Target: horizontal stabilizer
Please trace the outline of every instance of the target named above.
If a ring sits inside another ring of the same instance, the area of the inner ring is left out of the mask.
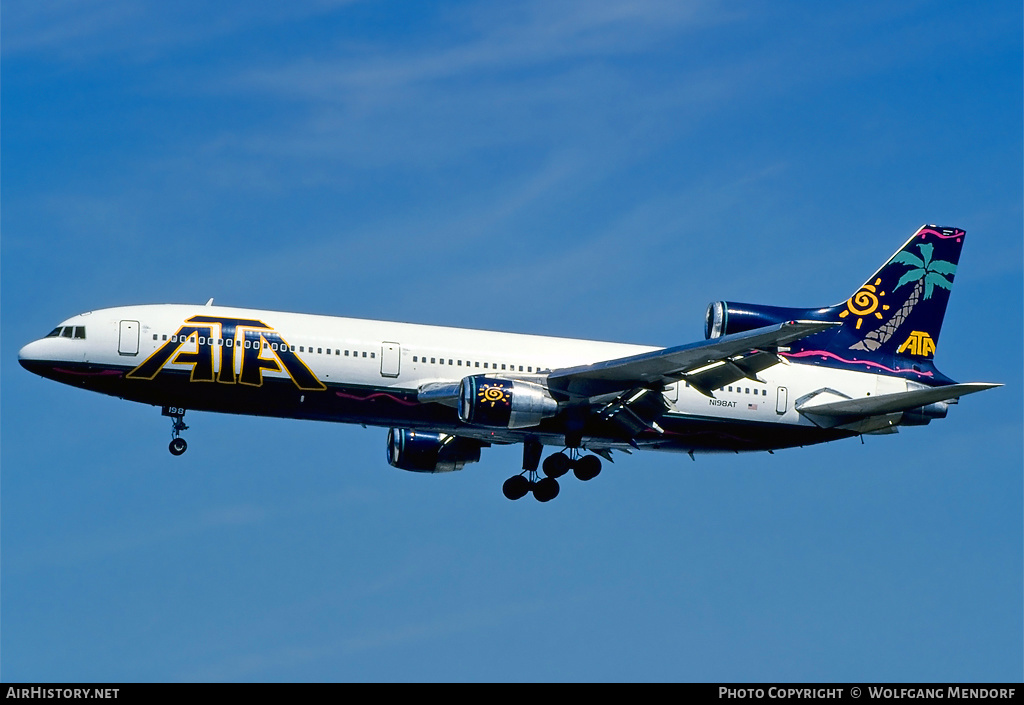
[[[880,415],[904,411],[934,403],[945,401],[1000,386],[1002,384],[986,383],[964,383],[867,397],[822,403],[817,405],[807,404],[798,407],[798,411],[808,417],[816,416],[834,419],[849,419]]]

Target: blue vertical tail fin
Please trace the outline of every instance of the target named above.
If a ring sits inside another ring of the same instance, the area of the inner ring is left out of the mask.
[[[847,367],[936,381],[944,378],[932,364],[965,236],[962,229],[926,225],[922,227],[859,288],[846,300],[833,306],[813,309],[789,308],[721,301],[710,304],[706,313],[705,337],[711,339],[789,320],[827,321],[841,323],[838,328],[794,342],[786,355],[812,364]]]
[[[835,353],[841,348],[857,353],[859,358],[906,358],[918,361],[931,360],[935,353],[965,235],[964,230],[927,225],[922,227],[873,275],[847,301],[830,308],[836,320],[843,322],[842,330],[827,347]]]

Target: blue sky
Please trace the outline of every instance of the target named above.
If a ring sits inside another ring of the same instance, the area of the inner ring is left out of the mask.
[[[246,3],[22,2],[4,2],[2,37],[2,435],[0,477],[0,677],[8,681],[482,680],[777,681],[1002,681],[1022,679],[1022,268],[1022,16],[1020,3],[872,2],[322,2]],[[386,430],[193,413],[186,456],[168,455],[169,424],[155,409],[52,384],[18,367],[17,348],[80,311],[122,304],[216,300],[222,304],[664,345],[700,340],[705,305],[718,298],[795,306],[829,305],[847,297],[922,223],[965,228],[968,233],[936,361],[958,381],[1001,381],[1006,387],[964,399],[944,420],[892,436],[756,455],[621,457],[592,483],[565,482],[555,502],[505,501],[499,486],[521,463],[519,449],[493,448],[462,472],[433,477],[395,471],[384,460]]]

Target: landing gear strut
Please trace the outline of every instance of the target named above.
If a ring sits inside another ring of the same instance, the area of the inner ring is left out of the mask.
[[[570,448],[565,451],[553,454],[544,460],[541,468],[545,477],[538,479],[538,469],[540,453],[540,444],[535,441],[527,441],[524,445],[524,472],[508,479],[503,485],[503,493],[509,500],[518,500],[532,491],[535,499],[541,502],[550,501],[558,495],[560,488],[557,479],[565,474],[571,469],[579,480],[588,481],[596,477],[601,471],[601,462],[598,456],[581,454],[578,448]]]
[[[169,450],[172,455],[179,456],[187,450],[187,443],[184,438],[180,437],[181,432],[190,428],[184,423],[183,418],[186,410],[179,407],[163,407],[161,415],[168,416],[172,419],[172,439],[169,445]]]

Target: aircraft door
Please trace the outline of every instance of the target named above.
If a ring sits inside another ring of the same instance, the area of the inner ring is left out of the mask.
[[[781,415],[786,413],[788,402],[788,392],[786,387],[778,387],[776,412]]]
[[[139,337],[140,327],[138,321],[128,320],[121,320],[119,330],[119,340],[118,351],[120,355],[137,355],[139,351]]]
[[[381,349],[381,375],[384,377],[398,377],[400,372],[400,366],[401,348],[399,343],[391,342],[383,342]]]

